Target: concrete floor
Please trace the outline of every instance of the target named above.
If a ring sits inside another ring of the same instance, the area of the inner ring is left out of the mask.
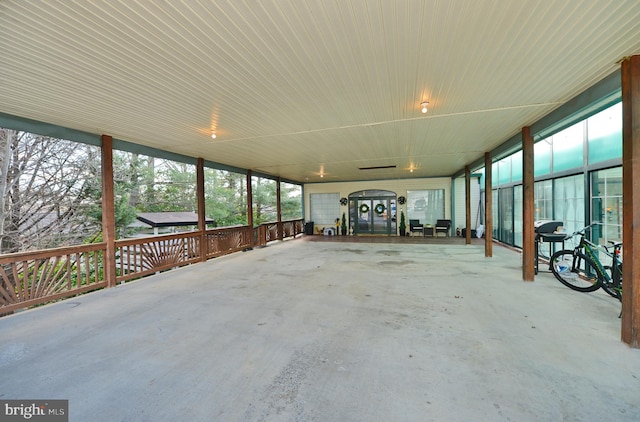
[[[70,421],[575,421],[640,421],[640,352],[620,342],[619,303],[602,293],[582,294],[563,287],[550,273],[540,273],[534,283],[521,282],[520,254],[494,245],[494,258],[486,259],[482,245],[313,242],[297,239],[242,253],[238,253],[0,319],[0,399],[69,399]]]

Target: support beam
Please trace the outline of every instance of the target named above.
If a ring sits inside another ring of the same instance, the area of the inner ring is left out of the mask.
[[[523,232],[522,275],[524,281],[534,281],[535,275],[535,253],[534,224],[534,157],[533,150],[534,140],[529,126],[522,129],[523,173]]]
[[[113,140],[111,136],[105,135],[101,135],[101,155],[102,169],[101,173],[102,185],[102,229],[103,241],[107,244],[104,259],[104,277],[108,287],[112,287],[116,286],[116,273],[115,240],[116,242],[115,229],[114,182],[113,173]]]
[[[622,91],[623,126],[623,236],[624,288],[622,298],[622,341],[634,348],[640,348],[640,182],[640,56],[636,55],[622,61],[621,79]]]
[[[252,174],[251,170],[247,170],[246,178],[247,192],[247,224],[251,230],[250,247],[255,246],[255,238],[253,235],[254,230],[253,229],[253,210],[252,187]]]
[[[467,164],[465,167],[465,218],[466,216],[465,225],[466,228],[465,233],[465,244],[471,244],[471,193],[470,172],[470,168]]]
[[[492,231],[493,230],[492,209],[492,160],[490,152],[485,152],[484,159],[485,157],[485,227],[484,231],[485,239],[485,257],[492,257],[492,248],[493,244]]]
[[[205,193],[204,158],[198,158],[197,162],[196,175],[197,210],[198,218],[198,229],[200,233],[200,260],[203,262],[207,260],[206,227]]]
[[[282,220],[281,197],[281,178],[277,176],[276,181],[276,194],[277,216],[278,236],[279,240],[283,240],[284,237]]]

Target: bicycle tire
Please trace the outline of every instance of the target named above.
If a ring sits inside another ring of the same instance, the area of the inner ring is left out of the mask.
[[[602,282],[602,289],[611,296],[621,301],[622,300],[621,291],[621,286],[614,286],[614,283],[612,279],[611,282]],[[605,270],[609,270],[612,269],[608,266],[604,266]]]
[[[575,252],[572,250],[562,250],[553,254],[550,260],[550,268],[556,279],[566,286],[574,290],[582,292],[592,292],[597,290],[601,287],[601,283],[597,276],[593,261],[580,252]]]
[[[622,299],[620,291],[620,289],[613,286],[614,285],[606,282],[601,284],[602,289],[611,296],[621,301]]]

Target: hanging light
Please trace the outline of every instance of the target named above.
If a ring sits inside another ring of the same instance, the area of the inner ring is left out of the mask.
[[[421,112],[424,114],[426,114],[428,110],[428,106],[429,102],[427,101],[420,103],[421,108]]]
[[[216,139],[216,132],[214,131],[212,131],[211,136],[212,139]]]

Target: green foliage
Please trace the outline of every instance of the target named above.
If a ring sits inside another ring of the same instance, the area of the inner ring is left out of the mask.
[[[226,226],[243,225],[247,225],[246,203],[245,194],[246,176],[241,174],[207,168],[205,171],[205,207],[207,216],[215,220],[218,227]]]
[[[281,205],[282,221],[290,220],[302,218],[302,205],[301,190],[298,186],[287,187],[284,183],[281,187]]]
[[[254,227],[267,222],[273,222],[277,221],[277,201],[276,197],[277,193],[277,183],[273,180],[255,177],[252,181],[253,217]]]
[[[399,228],[401,233],[407,232],[406,231],[406,225],[404,213],[405,212],[401,211],[400,223]]]

